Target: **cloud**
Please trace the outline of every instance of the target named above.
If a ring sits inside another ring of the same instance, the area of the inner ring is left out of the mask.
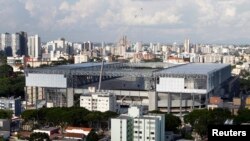
[[[0,0],[0,20],[7,24],[1,24],[0,32],[24,30],[32,34],[41,34],[43,40],[51,40],[63,36],[72,40],[80,41],[84,39],[99,41],[103,39],[113,41],[121,34],[127,34],[133,36],[134,40],[140,40],[141,34],[137,32],[140,28],[143,32],[144,39],[161,40],[165,37],[169,39],[189,37],[191,39],[199,41],[212,41],[218,39],[227,41],[237,35],[237,40],[250,38],[250,0],[160,0],[69,0]]]

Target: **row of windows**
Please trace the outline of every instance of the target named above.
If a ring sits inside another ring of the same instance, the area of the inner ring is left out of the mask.
[[[137,132],[139,131],[134,131],[134,133],[137,133],[142,134],[142,131]],[[154,132],[150,132],[151,135],[154,135]]]
[[[142,136],[137,137],[139,136],[134,136],[134,139],[139,139],[137,138],[142,139]],[[152,140],[155,140],[155,137],[151,137]],[[146,137],[146,139],[150,139],[150,137]]]
[[[108,100],[102,100],[92,99],[92,101],[100,101],[98,102],[104,101],[108,102]],[[81,101],[91,101],[91,99],[81,99]]]

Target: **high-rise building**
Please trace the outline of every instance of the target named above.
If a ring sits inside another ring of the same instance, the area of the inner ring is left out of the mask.
[[[27,56],[28,54],[27,41],[28,43],[27,33],[23,31],[21,31],[20,33],[19,31],[20,39],[19,37],[20,43],[20,55],[24,55]]]
[[[41,44],[40,37],[37,35],[33,35],[35,36],[29,36],[28,39],[28,53],[29,57],[35,58],[39,58],[41,55]]]
[[[190,53],[190,43],[189,39],[185,39],[184,44],[184,52],[186,53]]]
[[[89,51],[93,50],[93,43],[89,41],[85,42],[84,41],[83,46],[84,50]]]
[[[12,56],[11,40],[11,35],[8,33],[3,33],[5,34],[1,34],[1,43],[0,50],[4,51],[7,56]]]
[[[20,34],[16,33],[11,35],[11,40],[12,52],[12,56],[16,57],[17,56],[21,55],[20,48]]]

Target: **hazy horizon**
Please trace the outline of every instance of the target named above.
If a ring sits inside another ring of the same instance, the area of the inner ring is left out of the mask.
[[[12,33],[24,31],[31,35],[37,34],[41,37],[43,42],[54,40],[63,37],[67,40],[75,42],[87,41],[100,42],[117,42],[124,34],[131,41],[170,43],[176,42],[182,44],[187,37],[192,43],[223,44],[250,44],[250,0],[186,0],[98,0],[44,0],[40,1],[36,0],[0,0],[0,19],[3,23],[0,27],[0,33],[8,32]]]

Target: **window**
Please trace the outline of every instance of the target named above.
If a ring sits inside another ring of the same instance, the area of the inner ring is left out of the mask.
[[[151,132],[152,136],[154,133],[155,132]]]
[[[142,131],[139,131],[139,134],[142,134]]]

